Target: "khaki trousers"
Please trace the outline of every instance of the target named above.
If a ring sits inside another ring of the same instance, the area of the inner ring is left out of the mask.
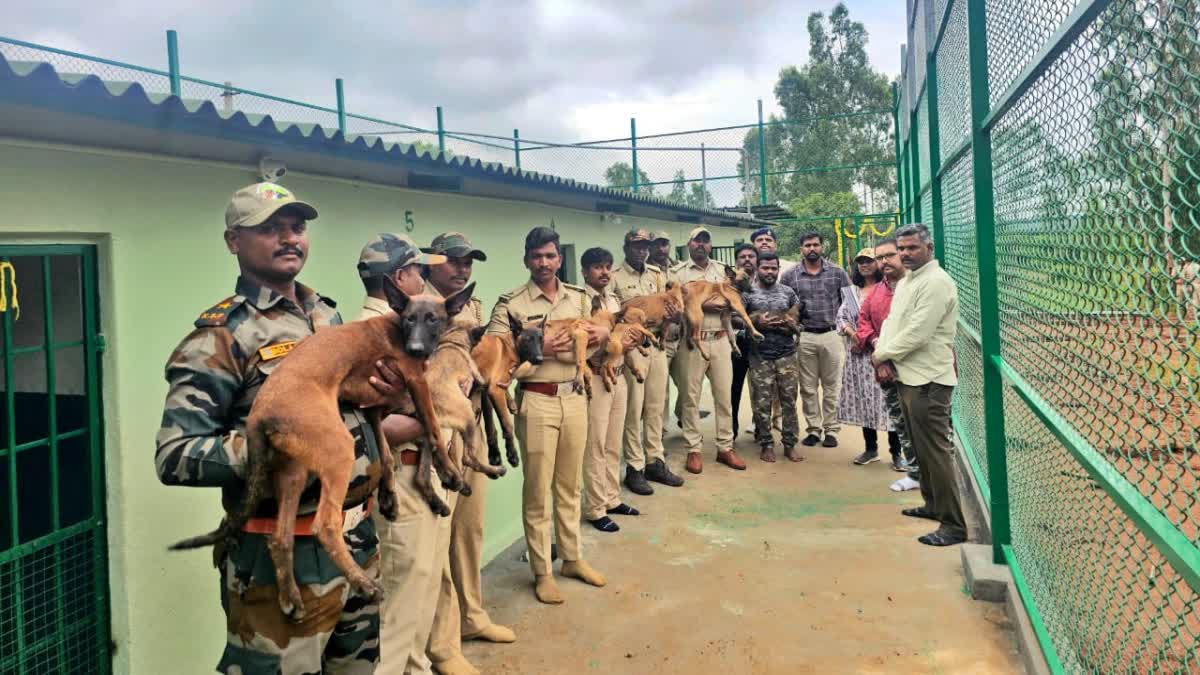
[[[667,378],[668,364],[665,352],[651,347],[648,359],[635,352],[632,358],[645,374],[645,382],[639,384],[627,367],[625,374],[627,389],[627,404],[624,428],[623,447],[627,464],[638,471],[644,470],[646,462],[664,458],[664,450],[662,440],[667,388]]]
[[[711,392],[714,402],[714,414],[716,430],[715,440],[718,451],[732,450],[732,406],[731,399],[732,375],[731,347],[725,336],[704,342],[712,358],[705,360],[698,349],[689,349],[682,343],[675,358],[686,378],[687,387],[681,409],[684,440],[689,453],[701,451],[703,439],[699,429],[699,403],[705,377],[709,379]]]
[[[408,675],[431,673],[431,664],[426,654],[440,588],[438,583],[450,537],[450,519],[436,516],[414,486],[413,481],[417,467],[397,464],[398,506],[399,515],[395,522],[388,521],[376,511],[372,513],[380,541],[380,577],[385,593],[380,612],[380,672]],[[434,474],[431,479],[436,493],[453,509],[456,493],[445,490]]]
[[[493,624],[482,604],[481,569],[486,487],[490,480],[485,474],[465,469],[465,479],[473,492],[470,497],[456,496],[457,501],[451,516],[451,531],[448,554],[444,564],[434,621],[429,641],[428,655],[434,664],[442,663],[461,655],[461,636],[476,634]]]
[[[601,376],[592,375],[593,397],[588,405],[588,419],[587,438],[583,463],[583,478],[585,494],[584,519],[594,520],[604,517],[608,509],[616,507],[620,502],[620,485],[619,468],[621,457],[621,448],[627,402],[627,385],[624,377],[618,377],[612,392],[606,391]]]
[[[580,521],[581,511],[580,488],[582,461],[587,438],[587,398],[581,393],[550,396],[518,389],[519,399],[515,430],[520,444],[524,479],[522,491],[522,516],[531,570],[535,576],[551,574],[551,519],[553,511],[554,532],[559,554],[564,561],[580,561]]]
[[[841,387],[841,379],[846,355],[843,340],[835,330],[819,334],[802,332],[798,345],[799,390],[808,433],[819,436],[839,433],[841,427],[836,414]]]
[[[918,386],[898,385],[900,402],[907,428],[920,465],[920,487],[926,508],[934,512],[941,523],[940,530],[950,534],[966,535],[967,531],[956,488],[954,460],[955,451],[951,437],[951,404],[953,387],[934,383]]]

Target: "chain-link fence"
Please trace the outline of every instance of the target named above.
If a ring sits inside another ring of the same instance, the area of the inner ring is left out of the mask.
[[[94,75],[117,95],[136,83],[157,103],[175,94],[190,111],[208,105],[225,118],[241,112],[254,125],[268,117],[281,130],[294,125],[307,135],[318,125],[330,136],[339,129],[349,142],[359,138],[414,147],[420,152],[549,174],[664,199],[697,208],[749,211],[751,207],[769,205],[797,209],[801,214],[866,213],[892,212],[896,207],[895,109],[853,111],[804,119],[763,118],[761,101],[757,123],[698,130],[645,133],[630,119],[630,136],[573,143],[521,137],[519,130],[503,135],[454,130],[437,108],[436,127],[424,128],[353,113],[346,109],[340,80],[329,89],[335,106],[320,106],[242,88],[231,82],[214,82],[180,74],[174,39],[168,32],[167,71],[127,64],[0,36],[0,55],[21,75],[44,63],[52,65],[63,80],[73,84]]]
[[[900,207],[903,221],[932,224],[938,256],[957,282],[960,297],[959,374],[952,415],[960,446],[973,468],[990,513],[997,561],[1009,563],[1052,669],[1058,672],[1200,672],[1200,320],[1200,122],[1200,0],[914,0],[909,3],[909,33],[901,85]]]

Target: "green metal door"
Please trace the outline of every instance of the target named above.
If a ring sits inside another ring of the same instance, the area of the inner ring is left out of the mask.
[[[93,246],[0,246],[0,367],[0,571],[0,673],[19,675],[38,673],[108,673],[110,669],[109,615],[99,357],[103,344],[99,331],[96,285],[96,254]]]

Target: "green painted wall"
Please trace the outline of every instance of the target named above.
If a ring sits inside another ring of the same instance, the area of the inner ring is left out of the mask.
[[[103,363],[112,612],[117,673],[182,672],[204,672],[217,663],[225,634],[217,593],[218,581],[207,552],[167,554],[166,545],[179,538],[211,529],[221,517],[217,491],[163,487],[153,471],[154,441],[165,391],[162,364],[200,312],[231,294],[238,267],[222,242],[224,208],[232,192],[255,179],[250,168],[78,149],[0,142],[0,243],[94,242],[99,247],[102,328],[110,344]],[[283,182],[320,209],[321,217],[311,225],[311,256],[301,280],[336,300],[346,320],[356,317],[364,294],[354,268],[363,242],[377,232],[404,232],[406,210],[416,226],[410,234],[422,245],[446,229],[465,231],[490,259],[476,265],[477,290],[489,312],[497,296],[528,278],[521,264],[523,236],[531,226],[553,224],[578,255],[590,246],[606,246],[619,258],[621,235],[632,225],[667,230],[681,242],[691,225],[626,217],[621,225],[605,224],[599,214],[531,204],[411,191],[291,174]],[[488,560],[521,536],[519,517],[520,471],[489,485],[485,556]],[[726,245],[749,234],[745,229],[713,228],[715,244]]]

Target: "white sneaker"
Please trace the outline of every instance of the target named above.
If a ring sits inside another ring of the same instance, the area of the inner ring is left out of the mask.
[[[919,482],[906,476],[891,484],[890,489],[896,492],[901,492],[916,489],[920,486]]]

